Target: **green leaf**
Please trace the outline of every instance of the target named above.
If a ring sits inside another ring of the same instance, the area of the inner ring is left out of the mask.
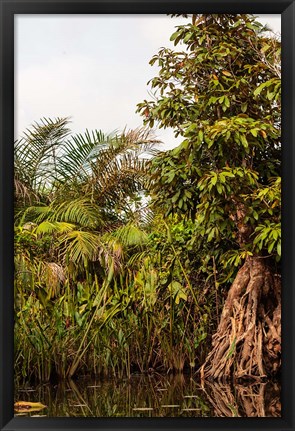
[[[250,132],[254,137],[257,137],[258,133],[259,132],[255,129],[251,129]]]
[[[209,236],[208,234],[208,239],[207,239],[209,243],[212,239],[213,239],[215,231],[214,232],[214,228],[213,227],[210,231]]]
[[[217,190],[219,194],[222,194],[224,190],[223,186],[219,183],[217,185]]]
[[[257,212],[254,210],[253,209],[253,213],[252,213],[255,220],[258,220],[259,217]]]
[[[263,89],[264,88],[269,85],[269,81],[268,81],[266,82],[265,82],[259,85],[255,90],[253,94],[255,95],[253,96],[256,96],[260,94]]]
[[[246,148],[248,148],[248,142],[244,134],[241,134],[240,137],[242,145]]]
[[[177,191],[176,194],[175,193],[171,200],[172,203],[175,203],[178,199],[180,195],[180,191]]]
[[[230,106],[230,101],[228,97],[226,96],[224,100],[225,104],[225,105],[228,109]]]
[[[83,321],[80,315],[76,310],[74,314],[75,315],[75,319],[78,325],[81,327],[83,323]]]
[[[260,52],[261,50],[261,53],[265,53],[270,47],[270,45],[266,44],[261,48]]]
[[[273,92],[267,92],[267,98],[268,100],[272,100],[275,96],[275,93]]]
[[[273,230],[272,233],[273,238],[276,240],[278,239],[279,233],[277,230]]]
[[[224,173],[220,173],[219,176],[219,180],[220,178],[221,183],[224,183],[222,184],[226,183],[225,173],[224,175]]]
[[[193,34],[194,33],[191,32],[187,33],[188,34],[184,37],[183,41],[184,43],[188,42],[191,37]]]
[[[173,180],[175,176],[175,171],[171,171],[173,172],[170,172],[167,179],[167,183],[171,183]]]
[[[179,31],[174,32],[171,36],[170,39],[170,41],[171,41],[175,40],[179,35],[180,34]]]
[[[268,253],[270,254],[272,251],[274,247],[275,243],[275,241],[274,241],[270,243],[268,247]]]
[[[178,305],[180,303],[180,299],[182,299],[185,301],[187,300],[187,296],[183,287],[178,281],[174,280],[168,286],[168,288],[170,292],[173,296],[176,304]]]
[[[241,106],[241,110],[244,114],[247,110],[248,104],[247,103],[243,103]]]
[[[216,185],[217,181],[217,177],[216,173],[214,173],[211,179],[211,183],[214,185]]]

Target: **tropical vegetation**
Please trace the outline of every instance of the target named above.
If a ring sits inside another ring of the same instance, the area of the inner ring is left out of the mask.
[[[177,50],[161,48],[150,62],[159,66],[159,74],[149,82],[154,98],[139,103],[137,109],[144,117],[144,128],[107,135],[97,130],[76,135],[70,134],[68,118],[43,119],[27,130],[15,146],[15,368],[17,379],[49,380],[55,376],[63,378],[84,374],[128,376],[133,372],[190,372],[204,379],[261,379],[278,374],[280,369],[281,325],[280,261],[281,257],[281,163],[280,42],[251,15],[193,15],[171,35]],[[171,151],[160,151],[152,129],[155,124],[159,127],[171,127],[183,141]]]

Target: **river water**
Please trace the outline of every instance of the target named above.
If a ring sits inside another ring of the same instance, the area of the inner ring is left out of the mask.
[[[82,378],[75,381],[71,380],[54,385],[49,383],[39,385],[35,387],[28,385],[20,387],[15,386],[15,401],[39,402],[46,406],[41,409],[33,408],[15,412],[15,416],[48,417],[277,417],[281,417],[280,385],[276,382],[231,386],[227,384],[206,384],[203,388],[192,377],[181,374],[177,375],[160,375],[155,373],[151,375],[132,375],[130,379],[114,380],[93,380],[89,378]]]

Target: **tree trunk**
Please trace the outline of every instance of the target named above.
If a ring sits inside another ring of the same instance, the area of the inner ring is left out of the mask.
[[[281,336],[281,285],[279,276],[272,274],[264,259],[260,257],[249,257],[239,271],[230,289],[224,305],[219,325],[212,339],[212,349],[200,370],[201,379],[216,380],[221,381],[233,378],[234,380],[249,379],[258,380],[278,373],[280,368]]]

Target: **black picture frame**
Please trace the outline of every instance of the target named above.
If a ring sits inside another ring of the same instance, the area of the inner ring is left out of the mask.
[[[295,68],[295,7],[294,0],[251,0],[247,1],[225,0],[190,1],[171,0],[167,1],[159,0],[113,0],[109,1],[91,0],[42,0],[0,0],[1,58],[1,165],[0,195],[1,199],[0,212],[0,262],[1,267],[0,292],[0,317],[1,321],[0,360],[0,430],[61,430],[65,429],[82,430],[93,429],[102,430],[177,430],[204,430],[208,431],[221,430],[257,430],[266,431],[275,430],[288,431],[295,430],[295,409],[294,350],[295,342],[294,319],[295,301],[294,286],[295,206],[295,141],[294,137],[295,109],[295,88],[294,84]],[[282,329],[283,339],[282,362],[282,418],[112,418],[43,418],[13,417],[13,153],[14,129],[14,14],[99,14],[114,13],[118,14],[187,13],[227,13],[282,14],[282,98],[283,186],[282,190],[283,212],[283,258]]]

